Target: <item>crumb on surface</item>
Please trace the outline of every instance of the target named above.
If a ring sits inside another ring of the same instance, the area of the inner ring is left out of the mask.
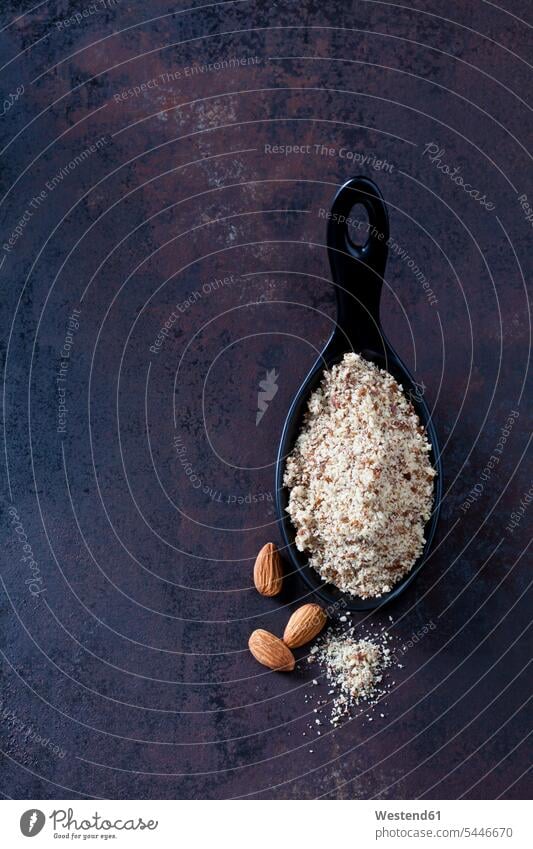
[[[333,699],[330,721],[332,725],[338,725],[343,718],[349,716],[352,708],[362,702],[374,705],[385,693],[386,689],[383,683],[384,671],[391,663],[390,651],[385,642],[368,639],[357,640],[352,629],[347,633],[333,634],[323,642],[315,659],[324,670],[327,682],[332,686]]]

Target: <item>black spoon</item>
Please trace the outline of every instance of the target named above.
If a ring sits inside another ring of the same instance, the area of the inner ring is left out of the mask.
[[[337,321],[335,329],[320,356],[295,397],[284,424],[276,466],[276,489],[277,511],[288,556],[309,588],[327,605],[341,604],[346,610],[361,611],[375,609],[393,600],[410,585],[426,561],[438,521],[442,491],[442,467],[436,432],[427,406],[414,379],[384,336],[380,323],[379,304],[388,251],[389,228],[388,213],[382,196],[376,185],[369,178],[357,177],[346,182],[336,194],[328,221],[327,236],[328,252],[337,301]],[[433,512],[425,528],[426,540],[423,551],[411,570],[391,591],[377,598],[364,599],[341,591],[332,585],[324,582],[308,562],[308,555],[299,551],[294,543],[295,529],[287,513],[289,491],[283,484],[285,462],[299,433],[309,397],[321,381],[324,370],[339,362],[347,352],[353,351],[391,373],[411,399],[432,446],[430,459],[436,471]],[[351,209],[361,203],[368,214],[368,234],[366,243],[361,247],[354,244],[349,235],[348,226]]]

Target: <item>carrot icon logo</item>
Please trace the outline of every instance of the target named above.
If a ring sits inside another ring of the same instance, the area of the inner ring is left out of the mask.
[[[275,396],[278,390],[277,379],[279,375],[274,368],[266,371],[266,378],[259,382],[258,403],[258,407],[256,415],[256,426],[258,425],[268,408],[269,404]]]
[[[27,837],[33,837],[40,833],[45,823],[45,816],[43,812],[37,809],[30,809],[22,814],[20,821],[20,828],[23,835]]]

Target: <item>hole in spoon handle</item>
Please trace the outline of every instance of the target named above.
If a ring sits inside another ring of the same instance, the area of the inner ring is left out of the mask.
[[[345,183],[337,192],[328,221],[327,235],[328,251],[333,280],[335,284],[338,312],[337,323],[340,334],[339,343],[343,338],[346,347],[350,344],[355,351],[366,349],[382,350],[384,345],[380,331],[379,316],[379,307],[382,283],[388,254],[389,225],[387,209],[380,191],[373,181],[364,177],[356,177]],[[368,231],[365,245],[357,246],[350,240],[348,226],[351,218],[350,214],[355,205],[363,205],[368,215]]]

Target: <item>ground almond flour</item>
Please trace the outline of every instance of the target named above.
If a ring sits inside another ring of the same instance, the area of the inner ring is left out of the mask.
[[[390,374],[356,354],[348,353],[341,362],[325,373],[319,388],[311,395],[301,431],[286,464],[284,483],[290,490],[288,512],[297,531],[295,541],[299,550],[308,552],[310,564],[324,580],[351,594],[364,598],[377,597],[389,591],[412,567],[422,551],[424,543],[424,527],[431,514],[435,472],[429,460],[430,445],[413,406]]]
[[[312,648],[308,659],[309,663],[318,663],[329,687],[329,695],[333,697],[331,703],[330,723],[335,726],[348,717],[352,716],[353,708],[363,703],[369,706],[375,705],[386,694],[389,685],[384,683],[384,672],[392,663],[390,644],[392,638],[386,631],[356,638],[355,627],[352,626],[343,631],[338,628],[322,639]]]

